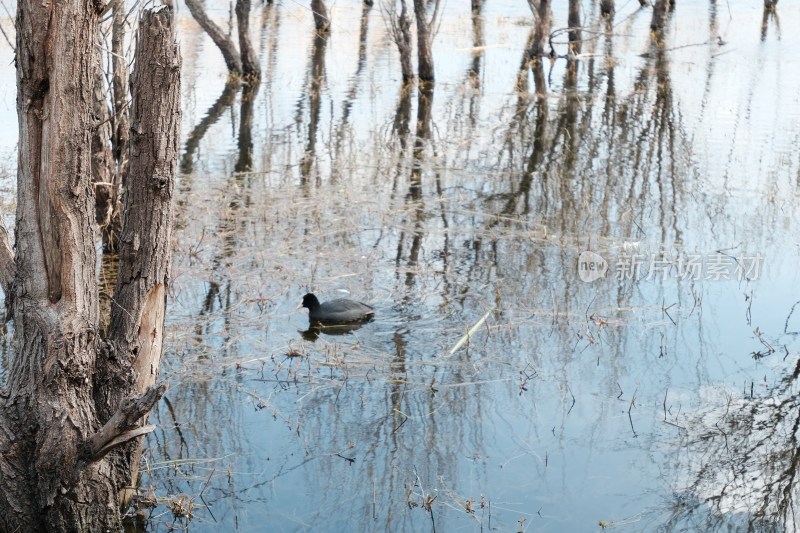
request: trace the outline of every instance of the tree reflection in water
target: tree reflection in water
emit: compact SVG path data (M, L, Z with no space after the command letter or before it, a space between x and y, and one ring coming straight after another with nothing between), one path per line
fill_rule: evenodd
M716 3L685 2L662 12L653 31L653 10L617 2L604 17L597 2L503 2L443 3L442 24L433 42L437 84L406 84L382 9L358 2L328 3L331 28L318 35L306 8L268 3L257 6L262 83L245 85L214 73L213 48L197 34L184 45L189 113L179 192L167 375L174 382L167 401L154 415L143 485L158 496L193 498L192 530L242 528L405 531L471 529L586 531L614 525L616 531L763 530L794 527L796 341L782 329L797 280L796 215L798 160L792 131L798 131L797 74L783 64L797 37L781 34L776 10L754 14L731 5L736 24L719 23ZM327 296L343 290L378 306L377 320L351 332L306 331L306 316L294 310L299 297L312 288ZM769 259L769 274L753 280L712 281L676 275L679 263L690 256L739 258L756 252ZM585 284L576 274L577 256L587 249L610 261L608 278ZM779 351L757 361L748 355L756 326ZM623 256L638 254L646 261L636 275L624 276L615 268ZM753 394L710 394L745 380L756 383ZM151 529L166 528L161 505L152 511ZM647 275L650 261L669 265L659 276ZM484 316L485 323L459 344Z

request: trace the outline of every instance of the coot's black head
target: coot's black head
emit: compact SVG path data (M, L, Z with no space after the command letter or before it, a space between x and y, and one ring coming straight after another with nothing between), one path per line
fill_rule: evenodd
M312 293L307 293L303 298L302 303L302 307L308 308L310 310L320 307L320 303L316 296Z

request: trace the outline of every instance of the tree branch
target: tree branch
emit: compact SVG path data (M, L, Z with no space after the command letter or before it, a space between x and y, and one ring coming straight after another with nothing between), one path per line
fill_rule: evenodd
M134 438L154 430L155 426L149 425L140 427L136 425L140 419L149 413L153 407L169 388L169 383L165 382L159 385L150 386L140 398L126 400L111 418L89 441L89 462L95 462L101 459L110 451L116 447Z
M226 63L228 70L236 74L241 75L243 70L241 58L235 45L231 38L227 36L223 30L208 17L199 0L186 0L185 3L194 19L211 38L220 50Z

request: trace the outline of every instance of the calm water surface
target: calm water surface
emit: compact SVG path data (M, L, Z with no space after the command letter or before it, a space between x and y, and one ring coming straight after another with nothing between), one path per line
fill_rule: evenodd
M789 4L764 25L761 9L686 2L672 15L661 50L650 43L649 14L621 5L610 36L592 4L584 3L585 39L578 61L544 62L541 87L534 72L526 71L527 90L517 91L519 67L532 21L524 5L488 1L477 18L448 2L435 43L437 83L432 93L401 92L396 51L379 8L363 12L359 2L336 2L331 37L315 41L307 8L289 2L256 10L264 78L255 96L224 95L225 74L213 45L184 18L186 138L193 139L182 164L166 376L174 386L154 417L161 429L149 439L144 486L163 499L184 493L195 502L191 530L360 531L532 531L768 529L793 530L795 425L793 372L798 360L798 216L798 38L779 25L800 12ZM310 289L326 299L345 295L375 304L378 319L349 335L302 337L308 321L296 303ZM605 279L583 282L577 258L588 250L609 266ZM176 521L163 505L151 512L151 530ZM453 351L461 337L483 319L467 343ZM555 27L567 25L564 11L554 12ZM557 53L567 53L563 34Z
M144 512L150 532L184 527L192 531L618 531L794 531L798 438L797 374L800 322L798 183L800 179L800 36L788 25L800 17L799 6L781 3L777 16L764 15L760 7L697 1L679 2L657 47L650 42L650 13L621 2L610 32L592 2L583 2L584 40L579 57L519 72L532 21L524 1L488 0L477 17L458 2L447 2L434 44L437 82L432 92L401 91L398 58L380 6L365 10L356 0L340 0L332 5L333 27L328 39L315 39L308 6L290 2L254 6L252 27L264 74L257 88L227 87L223 59L181 6L179 30L184 61L184 153L178 187L173 274L163 375L173 385L150 419L160 428L147 438L142 489L160 503ZM310 290L324 299L346 296L374 304L377 319L350 334L303 334L309 323L298 302ZM607 268L605 276L588 282L590 264ZM553 27L566 27L566 10L557 6ZM567 55L566 33L554 38L557 54ZM227 8L211 12L222 23L227 21Z

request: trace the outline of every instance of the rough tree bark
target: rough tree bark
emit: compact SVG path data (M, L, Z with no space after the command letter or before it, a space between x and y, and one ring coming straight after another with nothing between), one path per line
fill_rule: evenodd
M128 397L138 397L154 385L160 363L167 286L169 280L171 252L171 233L173 216L172 197L179 153L180 107L180 58L175 40L171 13L145 13L140 24L136 53L137 63L131 80L135 91L131 112L129 180L124 197L123 227L120 239L120 263L107 338L95 377L98 409L104 421L111 416ZM132 475L124 476L129 480L135 478L138 471L138 460L131 460Z
M0 231L0 280L12 274L14 353L7 383L0 397L0 531L119 531L118 489L131 482L130 468L120 468L117 447L151 430L141 421L167 388L153 385L158 362L164 307L164 286L167 280L171 193L177 157L177 126L179 119L179 65L170 9L144 14L140 30L148 35L138 40L153 57L138 56L135 98L154 111L141 113L133 127L136 135L152 137L132 150L131 161L160 161L151 168L141 162L136 175L131 173L132 187L151 191L143 197L130 192L133 216L126 214L126 233L133 248L122 260L126 272L135 271L138 281L155 285L129 295L130 278L121 278L114 299L128 316L129 325L112 324L110 341L100 338L94 197L91 178L91 133L97 125L90 111L97 63L98 4L92 0L66 0L47 2L18 1L16 58L18 95L19 141L15 264L8 264L6 234ZM163 225L157 238L148 227L157 222ZM123 390L104 391L110 384L127 384ZM133 330L134 342L120 342ZM126 368L119 363L123 359L135 362ZM146 260L159 254L157 263Z

